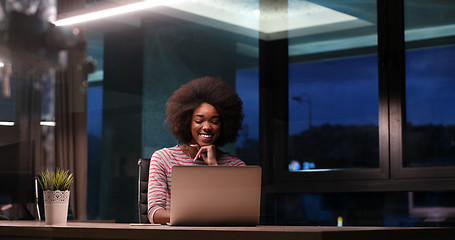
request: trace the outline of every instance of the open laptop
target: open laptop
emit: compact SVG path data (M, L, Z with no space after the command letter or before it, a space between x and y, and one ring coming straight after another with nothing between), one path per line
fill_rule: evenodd
M259 224L260 210L261 186L261 168L258 166L245 166L241 167L227 166L173 166L172 171L171 202L170 225L255 225Z

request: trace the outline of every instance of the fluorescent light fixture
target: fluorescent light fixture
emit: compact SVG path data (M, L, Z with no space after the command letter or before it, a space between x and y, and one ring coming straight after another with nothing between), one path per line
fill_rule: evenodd
M42 126L55 126L56 125L55 121L41 121L40 124Z
M145 0L143 1L137 2L116 7L106 9L88 13L78 15L71 17L61 19L53 22L56 26L63 26L76 24L95 20L108 17L129 13L150 8L155 7L162 5L167 5L172 4L176 2L183 1L181 0Z
M0 67L4 67L6 65L2 62L0 62Z
M14 126L14 122L6 121L0 121L0 126Z
M56 125L55 121L41 121L40 124L42 126L54 126ZM14 126L15 124L14 122L10 121L0 121L0 126Z

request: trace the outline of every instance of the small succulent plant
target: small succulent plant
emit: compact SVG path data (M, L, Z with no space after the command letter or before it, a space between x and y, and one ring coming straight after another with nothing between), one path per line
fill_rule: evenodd
M70 189L73 182L74 181L73 176L68 170L65 171L58 168L54 171L45 170L47 171L41 171L38 178L38 181L41 187L44 191L50 190L51 191L59 190L61 191L65 191Z

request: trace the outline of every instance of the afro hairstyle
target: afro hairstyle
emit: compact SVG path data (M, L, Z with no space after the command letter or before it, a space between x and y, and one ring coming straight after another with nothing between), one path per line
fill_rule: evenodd
M243 102L237 94L227 83L216 77L203 77L191 81L183 85L173 93L166 103L166 118L165 123L168 124L169 130L180 143L190 143L192 139L191 128L192 115L195 109L202 103L207 103L215 107L220 117L221 127L220 137L215 142L215 146L224 146L225 144L235 142L238 136L242 123L244 117L242 108Z

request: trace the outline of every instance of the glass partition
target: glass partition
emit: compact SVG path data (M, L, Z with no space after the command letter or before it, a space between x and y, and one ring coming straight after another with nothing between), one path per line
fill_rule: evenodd
M249 164L259 164L258 83L258 16L255 11L258 7L258 1L227 1L223 4L215 4L211 1L184 1L177 4L150 9L112 19L107 19L85 24L85 34L88 45L87 56L96 62L95 71L88 76L88 153L88 218L93 219L114 219L119 222L132 222L136 220L136 197L137 161L139 157L150 158L154 151L166 147L171 147L179 144L169 132L165 123L165 105L168 97L183 84L198 77L209 76L220 77L234 88L243 100L245 117L237 143L224 146L223 150L234 154Z
M55 166L55 91L56 80L61 79L56 73L64 71L63 60L67 60L66 55L68 49L62 45L57 45L58 41L72 44L72 38L62 31L51 28L50 23L56 16L56 1L35 2L29 1L1 1L0 6L0 166L0 179L2 183L0 187L0 214L2 219L17 220L33 219L38 216L33 205L35 199L33 179L37 175L39 170Z

